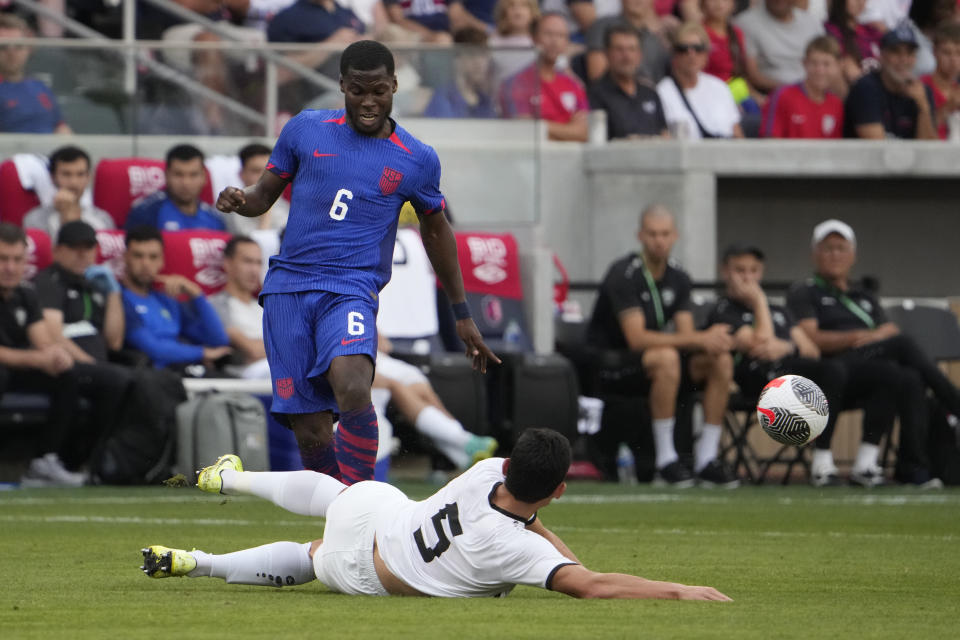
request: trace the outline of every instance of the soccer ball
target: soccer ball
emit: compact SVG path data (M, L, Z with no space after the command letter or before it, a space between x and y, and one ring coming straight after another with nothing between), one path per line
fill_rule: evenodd
M799 446L806 444L820 435L826 426L829 414L828 402L821 389L812 381L804 377L796 375L784 375L769 382L762 391L758 402L757 411L758 420L762 428L771 438L783 444Z

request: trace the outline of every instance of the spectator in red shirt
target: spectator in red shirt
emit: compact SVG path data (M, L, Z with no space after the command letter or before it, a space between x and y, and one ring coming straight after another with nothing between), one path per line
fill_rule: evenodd
M704 72L728 81L735 77L744 77L746 52L742 30L730 22L735 7L734 0L702 0L703 24L710 41L710 53Z
M764 137L785 138L842 138L844 106L840 98L828 90L840 73L841 50L838 44L831 36L819 36L811 41L806 48L804 59L805 78L801 83L780 87L771 97L768 103L762 133Z
M884 33L871 24L860 24L859 19L866 5L866 0L830 0L827 21L824 25L826 33L834 38L839 44L842 52L841 67L845 83L849 85L861 77L865 72L879 68L879 41Z
M586 142L588 137L588 101L584 87L571 73L557 69L557 61L569 46L569 30L565 17L560 13L548 12L532 24L532 34L540 52L534 63L506 80L501 88L502 113L507 117L528 118L541 118L548 121L548 135L551 140Z
M935 121L940 139L946 139L948 135L948 116L955 111L960 110L960 85L957 80L960 76L960 24L950 23L939 26L934 36L934 53L936 60L936 68L934 72L921 77L921 81L931 89L934 99Z

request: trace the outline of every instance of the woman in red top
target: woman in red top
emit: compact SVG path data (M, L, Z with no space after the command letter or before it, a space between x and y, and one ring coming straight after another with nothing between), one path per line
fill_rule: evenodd
M883 34L876 27L859 23L858 18L865 8L866 0L830 0L827 21L824 25L827 34L831 36L839 43L843 56L841 60L841 71L847 84L851 85L865 73L879 67L879 41Z
M946 139L948 135L948 116L960 108L960 86L957 81L960 76L960 24L948 23L937 28L934 35L934 55L936 59L936 69L933 73L921 77L921 81L931 88L934 98L935 121L940 139Z
M728 83L735 100L745 114L759 114L761 103L766 100L746 81L747 54L741 29L729 21L735 9L735 0L701 0L701 8L703 15L703 26L710 41L710 53L704 72L715 76Z

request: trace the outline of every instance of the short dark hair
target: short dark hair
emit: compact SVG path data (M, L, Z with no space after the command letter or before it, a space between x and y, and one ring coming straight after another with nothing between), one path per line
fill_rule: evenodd
M340 59L340 76L345 76L349 70L366 71L376 70L382 66L386 68L387 75L393 76L395 72L395 64L393 54L385 45L373 40L363 40L350 44L342 53Z
M761 262L765 262L765 256L762 250L753 245L745 244L732 244L725 249L722 256L722 264L726 265L731 259L747 255L751 255Z
M938 46L945 43L960 43L960 24L951 22L942 24L937 27L934 33L933 41L935 46Z
M246 235L239 234L231 237L225 246L223 253L223 258L231 258L235 255L237 246L244 243L248 243L257 245L256 241Z
M239 158L241 162L241 167L244 167L249 159L253 157L266 155L270 156L272 152L271 148L261 143L252 143L243 147L239 152Z
M58 164L74 162L80 159L85 160L89 171L91 164L91 160L88 154L83 150L75 146L64 146L53 151L49 157L49 171L51 175L54 175Z
M3 222L5 223L0 223L0 242L8 245L21 244L27 247L27 238L24 229L14 224Z
M571 448L567 438L555 430L540 428L533 428L524 430L512 450L505 480L505 487L516 499L528 503L538 502L553 493L565 478L571 463Z
M180 144L169 149L166 155L166 168L169 168L173 160L184 162L199 158L202 164L204 160L204 155L202 151L193 145L187 144Z
M609 50L614 35L626 35L634 37L639 44L642 41L640 32L632 25L627 23L615 23L606 29L603 35L604 48Z
M488 43L488 36L486 32L476 27L468 27L470 26L459 29L453 33L453 43L458 44L480 46L486 46Z
M530 36L535 37L538 32L539 27L545 19L552 17L558 17L564 20L564 24L568 18L561 12L552 10L541 13L541 15L533 19L530 24Z
M163 245L164 243L162 233L157 228L147 225L140 225L127 230L125 237L125 245L128 249L133 242L144 242L156 240Z

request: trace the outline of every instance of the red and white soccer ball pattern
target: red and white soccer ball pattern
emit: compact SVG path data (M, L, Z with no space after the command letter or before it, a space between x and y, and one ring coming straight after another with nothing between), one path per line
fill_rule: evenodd
M799 375L785 375L770 381L763 389L757 407L757 417L762 428L771 438L783 444L799 446L810 442L823 432L829 416L829 408L827 400L822 391L813 381Z

